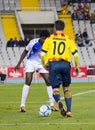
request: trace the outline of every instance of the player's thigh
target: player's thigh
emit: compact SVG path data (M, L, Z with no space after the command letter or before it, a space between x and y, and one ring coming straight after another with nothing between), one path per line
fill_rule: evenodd
M56 62L53 62L49 63L49 77L50 75L49 79L50 77L50 82L53 88L58 87L59 86L61 82L59 72L57 70L58 66L57 68L55 67L59 65L57 65L59 63ZM60 67L61 66L59 66L59 67Z
M46 85L49 86L50 86L49 76L49 72L43 67L39 70L39 72L42 76L45 81Z
M46 85L49 86L50 86L49 73L40 73L45 81Z
M71 82L71 75L70 71L71 73L70 69L71 71L71 66L68 64L66 64L66 67L65 67L63 72L61 76L62 80L62 85L65 87L69 86L69 85Z
M25 75L26 73L25 78L25 84L30 85L32 81L33 77L33 72L26 72Z
M70 72L63 74L62 77L62 83L63 87L65 87L69 86L69 85L71 82L71 77Z

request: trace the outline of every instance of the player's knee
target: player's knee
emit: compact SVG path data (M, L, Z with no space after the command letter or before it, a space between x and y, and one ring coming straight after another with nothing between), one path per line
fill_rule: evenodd
M64 90L65 98L70 98L71 97L71 93L70 90Z
M59 94L59 88L55 88L54 87L53 92L54 95Z

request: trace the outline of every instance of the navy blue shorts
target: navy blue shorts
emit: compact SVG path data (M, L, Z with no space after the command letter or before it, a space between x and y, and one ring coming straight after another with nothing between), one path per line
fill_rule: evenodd
M65 87L69 86L69 85L71 82L71 77L70 72L71 68L70 63L63 60L62 61L58 61L50 62L49 65L49 70L50 78L50 82L53 88L57 87L61 84Z

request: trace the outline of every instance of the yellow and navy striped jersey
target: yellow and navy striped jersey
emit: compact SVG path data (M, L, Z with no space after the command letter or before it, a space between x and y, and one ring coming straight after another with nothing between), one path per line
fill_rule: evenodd
M77 51L77 46L76 48L75 42L66 35L62 33L56 33L51 35L49 35L51 36L47 38L44 43L42 47L42 52L45 52L46 54L45 61L47 65L49 62L55 61L62 60L62 59L68 62L71 62L71 53L74 55Z

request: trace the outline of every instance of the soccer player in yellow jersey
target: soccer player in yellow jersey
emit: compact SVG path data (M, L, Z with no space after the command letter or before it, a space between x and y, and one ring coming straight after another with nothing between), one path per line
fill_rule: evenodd
M42 47L41 58L42 56L42 62L47 65L48 65L49 70L50 80L53 90L53 95L55 100L58 104L61 115L64 116L70 117L72 116L71 107L72 101L72 97L70 91L71 77L70 73L71 65L70 66L71 59L70 54L71 52L74 57L75 67L75 71L77 75L79 72L79 70L78 65L79 67L78 52L76 46L73 40L68 37L68 36L63 33L65 25L63 21L59 20L57 20L54 25L55 33L49 36L45 41ZM62 84L65 99L66 107L66 111L61 100L60 99L60 85Z

